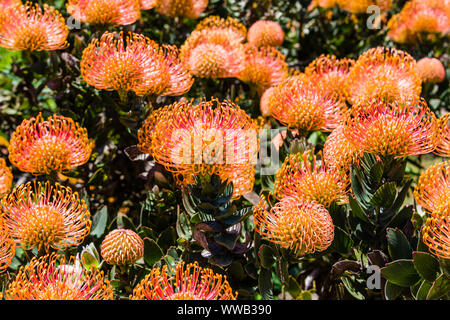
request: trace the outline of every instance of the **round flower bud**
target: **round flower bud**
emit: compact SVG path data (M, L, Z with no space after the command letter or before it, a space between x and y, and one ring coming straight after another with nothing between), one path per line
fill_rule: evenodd
M106 236L101 245L101 256L108 264L115 265L131 265L143 256L144 250L144 243L140 236L131 230L125 229L117 229L112 231Z

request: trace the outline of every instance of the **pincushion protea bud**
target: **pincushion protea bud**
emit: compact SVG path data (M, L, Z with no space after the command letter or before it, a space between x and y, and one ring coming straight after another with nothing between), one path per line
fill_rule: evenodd
M82 265L74 256L70 257L68 261L61 255L52 254L39 257L34 257L26 266L21 266L15 279L9 285L6 289L5 298L9 300L113 300L112 285L106 280L103 272L96 269L86 270Z
M357 14L360 13L367 13L368 8L371 6L376 6L382 11L389 11L392 6L392 0L336 0L336 2L341 9Z
M66 5L68 13L73 16L76 20L93 25L108 26L114 26L112 27L131 24L140 18L140 0L69 0Z
M199 267L198 262L186 264L182 261L176 265L175 275L169 274L167 265L162 266L162 270L155 268L136 286L130 298L132 300L236 300L238 293L234 293L224 275L214 273L212 269Z
M38 175L41 174L50 174L53 172L67 172L87 162L94 147L94 142L88 137L86 128L82 128L70 118L58 115L51 116L45 121L40 113L39 115L23 121L16 129L12 135L8 149L10 162L23 171Z
M414 196L418 204L422 206L428 213L431 213L442 207L450 206L450 160L445 162L437 163L422 172L419 178L418 183L414 191Z
M434 152L438 155L444 157L450 157L450 113L446 113L446 114L442 116L439 120L439 138L436 149Z
M435 58L430 58L426 57L421 59L417 62L417 70L418 74L423 82L439 83L445 80L446 73L443 65L441 61Z
M35 182L33 183L29 182L14 188L10 194L2 199L1 206L4 222L15 242L27 250L37 247L40 250L48 250L50 247L63 250L69 247L81 244L90 231L91 225L90 213L84 200L80 200L77 192L73 192L71 188L62 186L58 184L52 186L48 183Z
M5 226L0 216L0 274L7 269L15 255L15 250L16 246L14 240L11 235L9 231Z
M446 205L446 206L439 208L428 217L426 221L425 225L422 230L424 244L426 244L431 252L437 256L446 259L450 259L450 206Z
M155 8L158 13L171 17L175 17L195 19L199 18L208 5L209 0L158 0Z
M271 242L278 244L283 248L292 250L296 255L301 256L308 254L325 250L330 246L334 238L334 227L332 219L326 208L314 201L308 200L303 200L293 197L285 197L268 211L266 209L266 200L261 196L259 203L253 208L254 224L254 229L265 239Z
M273 117L291 129L297 129L303 133L316 130L325 131L330 131L341 124L347 112L347 108L344 102L330 96L326 88L322 87L318 79L318 75L311 75L299 74L288 78L275 87L269 98L267 103Z
M192 77L182 65L178 57L178 49L174 46L160 46L152 40L140 34L129 33L124 41L123 32L117 33L105 32L100 39L94 39L84 51L80 65L82 75L85 81L98 89L111 90L122 92L134 91L138 96L151 95L165 96L169 95L176 96L184 94L191 88L193 81Z
M237 20L231 17L228 17L225 19L218 16L209 16L201 21L195 27L194 31L198 31L207 30L211 32L217 31L225 37L230 37L234 39L242 41L246 38L247 30L245 26Z
M423 99L414 102L402 104L400 103L388 103L374 99L369 104L355 105L352 109L351 117L349 117L344 129L344 133L348 140L349 140L363 152L373 153L378 156L392 156L397 158L428 153L434 150L439 139L438 121Z
M66 48L68 44L66 40L69 32L68 28L62 15L54 8L44 3L43 10L38 5L28 2L23 5L12 5L3 10L0 17L0 47L17 50L40 51L46 50L47 51L57 50Z
M262 20L257 20L249 29L247 35L248 42L253 45L257 47L266 46L271 46L275 47L277 46L281 46L284 40L284 33L280 25L274 21Z
M268 88L279 84L283 80L288 76L288 69L284 55L274 48L272 47L264 47L258 48L251 45L245 45L245 57L242 68L237 77L239 79L244 82L255 86L258 90L260 94Z
M350 103L354 104L358 102L363 103L368 103L373 99L383 100L388 102L395 101L402 102L417 99L421 91L421 80L417 73L415 60L407 53L400 50L377 47L368 50L361 55L351 69L347 79L346 91Z
M143 257L144 251L144 243L140 236L131 230L125 229L117 229L112 231L106 236L101 245L101 257L109 264L114 265L125 266L133 264L139 259Z
M13 177L12 173L12 169L6 165L6 161L2 158L0 158L0 199L8 193L12 185Z
M258 144L255 125L251 118L238 106L228 101L219 102L216 98L209 101L202 100L195 106L192 101L181 101L157 110L148 117L138 132L139 143L138 147L141 151L152 155L155 160L175 175L183 186L194 183L193 177L197 175L219 175L223 181L232 179L240 174L247 177L244 173L254 167L258 150ZM251 191L253 186L243 180L233 180L233 182L241 181L247 188L235 185L233 195L236 197ZM243 194L235 194L236 190L242 190Z
M280 200L286 197L295 197L304 200L312 200L326 207L327 207L334 201L345 204L348 200L346 193L347 193L349 181L347 176L335 169L327 167L324 161L317 165L316 157L312 151L302 153L292 154L287 157L278 171L276 177L274 192L275 196ZM312 162L309 161L308 156L312 153Z

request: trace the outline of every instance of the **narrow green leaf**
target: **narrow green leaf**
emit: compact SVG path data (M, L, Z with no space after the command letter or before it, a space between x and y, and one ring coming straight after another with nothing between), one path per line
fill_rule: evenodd
M272 275L271 270L263 268L261 268L260 273L258 278L258 282L259 290L263 300L272 300L273 298L273 290Z

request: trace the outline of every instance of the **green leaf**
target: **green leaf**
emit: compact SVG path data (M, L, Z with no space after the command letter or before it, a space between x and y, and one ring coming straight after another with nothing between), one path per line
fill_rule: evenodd
M263 300L272 300L273 298L273 290L272 275L271 270L263 268L261 268L260 273L258 279L258 284L259 290Z
M144 238L144 260L148 266L153 267L153 265L163 257L163 252L156 242L152 239L148 238Z
M371 222L366 215L356 199L352 197L349 197L349 202L351 210L351 214L355 217L365 222L370 223L372 223Z
M364 300L365 298L364 294L361 291L361 286L353 279L350 276L346 275L341 276L341 280L348 292L355 298L359 300Z
M388 228L387 231L388 250L392 260L405 259L412 259L412 249L406 237L401 230L397 229Z
M246 275L241 263L236 261L235 261L228 267L229 272L233 278L234 278L238 281L243 281L246 277Z
M370 199L370 204L381 207L388 208L392 205L395 199L396 193L396 184L393 182L388 182L380 187L374 194L371 200Z
M118 212L117 217L117 227L127 229L134 230L136 229L133 223L130 218L126 216L127 215L121 212Z
M290 275L289 277L288 284L286 288L293 298L296 299L302 292L301 286L298 283L295 278L294 278Z
M240 236L237 232L224 232L226 233L221 233L214 235L214 238L217 243L227 248L227 249L232 250L235 248L236 243Z
M276 260L275 258L275 254L271 247L267 245L262 245L259 249L258 254L262 268L271 269L274 264Z
M448 259L440 258L439 260L441 268L442 269L444 274L448 276L450 279L450 259Z
M416 295L415 299L418 300L426 300L428 294L432 286L432 282L431 282L424 280L421 283Z
M337 252L342 254L346 254L350 251L352 246L353 246L353 241L348 233L343 230L339 227L335 225L335 233L332 245L332 248Z
M102 237L105 231L107 223L108 215L106 206L102 208L94 215L90 235L98 238Z
M384 293L387 301L388 300L394 300L399 297L404 289L405 288L397 285L396 285L389 281L386 281L386 283L384 289Z
M444 274L443 274L437 278L433 283L432 286L429 291L427 296L427 300L437 300L444 297L449 295L450 289L450 279Z
M189 218L186 213L182 212L181 213L177 215L176 227L177 235L181 238L185 239L186 240L190 240L192 237L192 227L190 223Z
M420 280L420 277L416 270L415 271L414 265L412 260L405 259L401 259L387 264L384 268L381 269L381 273L386 279L394 284L405 287L408 287L416 283Z
M430 254L423 252L414 252L413 257L414 266L420 276L426 280L431 282L435 281L439 274L440 274L440 270L439 261Z

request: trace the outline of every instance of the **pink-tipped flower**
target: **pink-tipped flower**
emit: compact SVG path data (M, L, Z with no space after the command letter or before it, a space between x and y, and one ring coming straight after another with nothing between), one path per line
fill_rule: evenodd
M249 29L247 35L248 42L253 45L257 47L266 46L271 46L275 47L277 46L281 46L284 40L284 33L280 25L274 21L262 20L257 20Z
M140 18L140 0L69 0L66 5L68 13L74 18L79 21L93 25L106 26L113 26L113 27L132 24Z
M447 205L439 208L430 215L427 219L425 225L422 230L424 244L426 244L431 252L437 256L443 259L450 259L450 206Z
M20 5L22 4L21 0L0 0L0 11L5 11L8 7Z
M154 8L157 5L158 1L159 0L140 0L140 6L141 10L146 10Z
M376 6L382 11L389 11L392 6L392 0L336 0L337 5L342 9L356 14L367 13L369 6Z
M11 235L9 231L4 224L2 219L0 215L0 274L7 269L15 255L15 250L16 246L14 240Z
M112 231L106 236L101 245L101 257L109 264L114 265L125 266L133 264L139 259L143 257L144 251L144 243L141 237L132 230L124 229L117 229Z
M450 157L450 113L447 113L439 119L439 137L437 146L435 152L438 155L444 157Z
M12 185L13 177L12 173L12 169L6 165L6 161L2 158L0 158L0 199L8 193Z
M444 67L441 61L435 58L430 58L426 57L421 59L417 63L417 71L422 81L422 82L439 83L444 81L446 76L446 72Z
M66 40L69 32L68 28L62 15L52 7L44 4L43 9L36 4L29 2L23 5L13 5L6 8L0 14L0 47L17 50L38 51L52 51L66 48L68 44Z
M267 117L271 115L270 105L269 102L273 93L274 89L275 88L271 87L267 89L266 89L262 95L261 94L260 103L260 109L262 116Z
M111 91L116 90L120 94L132 91L139 96L149 95L154 96L176 96L181 95L189 91L193 83L193 78L182 65L178 57L178 49L174 46L165 46L160 47L157 43L141 34L129 33L124 40L123 32L117 33L105 32L100 39L94 39L84 51L80 65L83 78L88 84L100 89Z
M171 17L177 17L184 18L195 19L199 18L208 5L209 0L155 0L156 4L155 8L157 12L163 15Z

